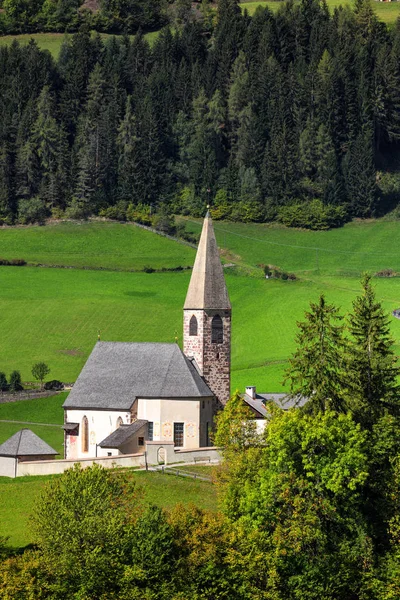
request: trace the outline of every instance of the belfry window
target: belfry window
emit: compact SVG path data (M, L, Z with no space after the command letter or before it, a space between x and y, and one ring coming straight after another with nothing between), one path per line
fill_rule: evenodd
M197 319L195 315L193 315L190 320L189 327L189 336L197 336L198 334L198 323Z
M88 452L89 450L89 425L88 420L86 416L84 416L82 420L82 452Z
M123 423L123 419L120 417L118 417L116 424L116 428L118 429Z
M220 344L223 343L223 322L220 316L216 315L212 320L211 329L211 342L216 344Z

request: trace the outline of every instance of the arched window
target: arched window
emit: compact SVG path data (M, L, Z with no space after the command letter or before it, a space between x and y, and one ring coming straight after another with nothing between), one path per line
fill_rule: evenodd
M121 425L123 424L123 421L121 417L118 417L116 424L116 426L117 430L120 426Z
M82 420L82 452L88 452L89 450L89 425L88 420L86 416L84 416Z
M211 330L211 342L216 344L220 344L223 343L223 323L221 318L218 314L212 319Z
M198 323L197 319L195 315L193 315L190 320L189 327L189 335L192 336L197 336L198 332Z

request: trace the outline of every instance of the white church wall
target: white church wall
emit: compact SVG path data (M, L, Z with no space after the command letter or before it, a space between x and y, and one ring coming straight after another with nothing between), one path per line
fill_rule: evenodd
M82 468L90 467L94 464L99 464L105 468L124 467L145 467L145 454L137 454L135 455L130 455L94 458L90 458L75 460L43 460L32 462L23 462L18 464L17 477L27 475L42 475L59 474L72 467L78 462Z
M178 399L139 399L138 404L138 419L145 419L153 423L153 441L173 441L174 437L174 423L184 423L184 448L198 448L200 445L200 400Z
M67 422L75 423L79 423L79 434L74 441L67 446L67 459L72 459L94 457L99 454L100 449L96 446L109 435L117 429L117 421L121 417L123 424L129 424L131 420L130 412L126 411L90 410L79 410L67 409L66 416ZM89 426L89 452L82 452L82 422L85 415L88 420Z

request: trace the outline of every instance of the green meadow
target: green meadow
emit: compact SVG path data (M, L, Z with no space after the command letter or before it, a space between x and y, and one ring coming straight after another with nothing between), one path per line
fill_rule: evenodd
M382 21L392 25L400 15L400 2L396 1L390 2L379 2L375 0L371 0L372 5L378 18ZM274 12L276 12L285 0L259 1L261 2L248 1L245 0L240 3L242 10L247 10L250 15L252 16L259 6L263 7L267 7ZM347 6L354 7L354 0L326 0L327 5L332 13L336 7Z
M146 273L127 271L133 267L147 265L153 267L174 267L194 263L194 249L130 225L102 223L67 224L0 230L0 256L21 257L28 261L90 268L0 267L0 369L8 374L14 369L20 369L24 381L31 380L31 365L42 359L51 367L51 377L71 382L76 379L99 335L103 341L182 341L182 310L191 271ZM400 257L397 252L400 242L400 226L396 221L352 222L343 228L326 232L300 231L277 226L214 222L215 231L226 262L235 265L224 270L233 308L232 369L232 390L255 383L260 391L283 390L282 382L287 361L295 348L296 322L301 320L310 302L323 293L346 313L359 289L359 276L364 271L376 272L387 267L400 272ZM400 278L375 279L378 296L387 312L400 307ZM298 281L266 280L258 264L273 264L296 274ZM392 318L392 331L400 354L400 321ZM199 232L201 223L187 220L188 228ZM123 271L90 270L101 266Z
M175 242L129 223L92 222L88 223L63 222L47 225L0 229L0 257L5 259L22 258L32 264L42 264L48 266L84 267L139 271L148 266L158 269L192 265L196 251L189 246Z
M0 476L0 536L9 537L9 543L15 547L22 547L33 542L30 530L30 516L35 502L47 481L56 476L37 476L12 479ZM141 471L134 474L143 493L143 501L168 509L180 503L185 504L192 504L210 510L216 510L217 505L216 494L216 488L210 483L192 479L166 475L156 472L149 472Z

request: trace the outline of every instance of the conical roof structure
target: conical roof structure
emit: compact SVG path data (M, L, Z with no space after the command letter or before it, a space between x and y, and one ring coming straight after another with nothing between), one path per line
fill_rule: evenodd
M196 257L185 302L184 309L194 310L195 309L207 309L230 310L231 306L228 293L226 286L211 217L209 212L207 212L204 222Z
M9 457L46 455L53 456L59 453L51 447L34 433L28 429L22 429L0 445L0 456L9 456Z

